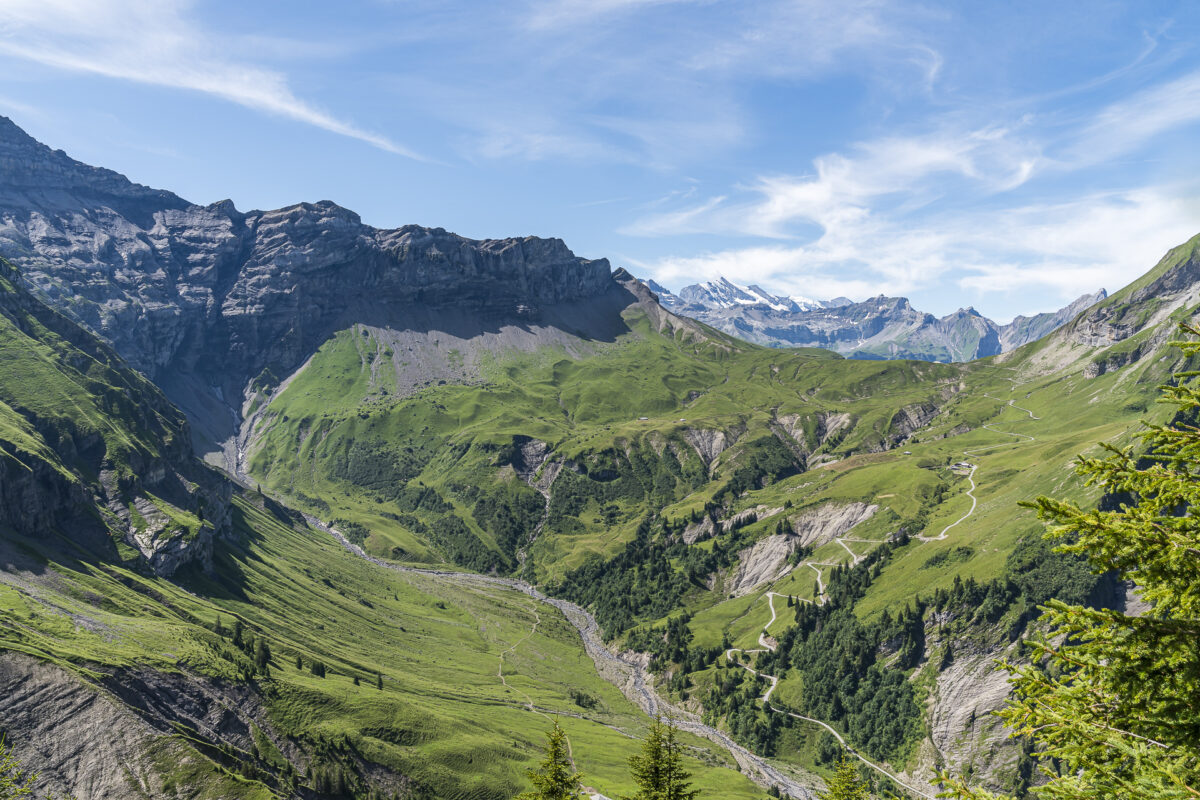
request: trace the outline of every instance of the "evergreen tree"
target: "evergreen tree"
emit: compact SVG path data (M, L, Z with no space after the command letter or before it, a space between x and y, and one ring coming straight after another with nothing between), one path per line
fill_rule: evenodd
M1085 510L1072 503L1041 497L1032 505L1043 519L1053 524L1046 536L1059 541L1058 551L1086 555L1096 573L1114 571L1119 579L1133 581L1152 610L1136 618L1111 609L1094 609L1051 600L1045 609L1046 633L1032 639L1032 664L1005 664L1015 683L1015 697L1000 714L1015 736L1031 736L1048 783L1038 788L1038 796L1060 800L1114 800L1121 798L1176 800L1200 797L1200 646L1200 445L1198 371L1177 374L1178 385L1163 387L1163 402L1176 407L1175 417L1168 425L1150 426L1144 434L1145 456L1106 445L1107 457L1079 459L1078 472L1120 502L1105 504L1104 510ZM947 778L955 797L983 799L996 796ZM1200 353L1200 342L1176 342L1193 362ZM1200 329L1183 326L1189 334L1200 335Z
M302 657L298 654L296 657L296 662L295 662L297 670L303 670L303 662Z
M326 676L326 668L322 661L315 660L311 662L310 669L311 674L322 679Z
M5 746L4 738L0 736L0 800L15 800L32 796L32 785L37 778L37 774L29 774L15 757L13 748Z
M377 672L376 681L376 687L379 691L383 689L383 681L381 673Z
M254 659L256 667L260 670L266 669L271 660L271 654L269 646L264 637L257 640Z
M571 800L584 797L581 779L582 775L576 772L569 759L566 734L555 720L553 726L548 735L545 757L536 770L529 770L527 774L534 787L533 791L524 793L518 796L518 800Z
M699 794L699 790L691 788L689 779L692 775L683 768L682 749L678 741L678 730L673 721L669 720L664 724L661 717L656 717L640 753L630 758L631 774L639 789L635 795L621 800L694 800Z
M866 782L860 777L856 765L843 756L839 761L834 776L827 782L825 790L817 794L820 800L868 800L870 795Z

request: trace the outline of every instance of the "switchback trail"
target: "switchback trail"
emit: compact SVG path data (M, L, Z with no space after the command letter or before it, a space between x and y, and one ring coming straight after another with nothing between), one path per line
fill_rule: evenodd
M840 733L825 721L801 715L772 705L771 696L778 684L778 677L765 674L737 661L732 654L738 652L747 653L774 652L778 646L770 635L770 627L778 620L773 598L785 596L773 591L766 591L772 618L763 627L758 639L761 649L730 648L725 653L726 660L767 681L769 685L761 699L766 710L818 725L832 735L844 749L872 769L886 776L919 797L934 800L933 796L910 785L888 769L871 761L848 745ZM978 500L975 494L977 487L974 478L978 465L971 465L967 476L970 487L966 494L971 500L970 509L962 516L948 525L936 536L915 536L920 542L943 541L950 531L971 517L978 508ZM820 566L836 566L807 560L797 564L795 568L807 566L816 571L817 581L815 602L820 605L827 601ZM1031 435L999 430L985 423L981 427L993 432L1023 440L1036 441ZM847 537L835 537L835 541L851 556L851 565L859 563L866 556L859 556L846 544ZM964 450L962 455L967 456L1016 443L1003 443ZM1030 419L1040 420L1031 410L1016 405L1015 401L1009 400L1007 406L1027 413ZM1001 398L984 395L994 400L1006 402ZM858 538L851 541L871 541Z
M775 620L775 612L771 596L767 595L771 603L772 619L765 627L759 641L766 649L745 650L738 648L730 648L725 653L726 660L767 681L769 685L761 700L766 710L818 725L832 735L845 750L870 768L884 775L906 790L925 800L935 800L935 796L914 787L885 767L870 760L849 746L840 733L826 722L776 707L771 702L771 696L777 687L779 679L775 676L769 675L737 661L733 656L736 651L749 654L776 651L776 646L770 643L766 636L767 630Z

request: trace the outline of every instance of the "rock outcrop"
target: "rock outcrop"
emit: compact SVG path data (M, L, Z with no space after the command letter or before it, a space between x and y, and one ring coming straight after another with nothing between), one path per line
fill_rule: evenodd
M856 502L843 505L828 503L806 511L789 520L792 533L778 533L765 537L739 553L738 565L725 585L725 590L733 596L743 596L766 584L781 578L791 570L790 557L800 546L817 547L844 535L854 527L871 518L879 509L877 505ZM757 514L760 519L783 509L756 509L743 514Z
M859 502L852 502L847 504L826 503L802 513L790 520L793 533L797 538L798 545L810 547L818 547L844 535L856 526L869 519L880 509L878 505Z
M733 596L743 596L752 592L759 587L783 577L790 569L789 558L801 544L800 538L791 534L773 534L758 541L751 547L743 549L739 554L738 566L731 577L725 583L725 591Z

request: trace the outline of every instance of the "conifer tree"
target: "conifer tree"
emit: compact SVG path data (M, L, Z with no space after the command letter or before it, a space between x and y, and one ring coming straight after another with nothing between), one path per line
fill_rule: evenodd
M259 638L256 644L255 655L254 659L256 667L260 670L266 669L271 660L271 654L269 646L267 642L264 638Z
M379 691L383 689L383 683L382 674L379 672L377 672L376 681L376 687Z
M518 800L572 800L583 797L582 775L575 771L568 754L567 736L555 720L553 726L548 734L545 757L536 770L529 770L527 774L534 787L533 791L524 793L518 796Z
M854 763L848 760L843 756L839 761L834 776L827 782L825 790L817 794L820 800L868 800L869 792L866 782L862 780Z
M1061 800L1115 800L1119 798L1178 800L1200 796L1200 646L1200 444L1200 389L1194 380L1200 372L1183 372L1176 385L1163 387L1162 402L1175 407L1174 419L1168 425L1151 425L1143 435L1145 455L1105 444L1106 458L1081 458L1077 469L1087 482L1124 501L1104 510L1085 510L1076 504L1042 497L1032 504L1041 518L1053 524L1046 536L1059 541L1058 551L1086 555L1096 573L1114 571L1119 579L1133 581L1151 610L1140 616L1049 601L1042 618L1047 632L1033 639L1031 664L1005 663L1015 685L1015 697L999 715L1015 735L1031 737L1048 782L1037 790L1039 797ZM997 796L945 776L954 797L983 799ZM1200 354L1200 341L1176 342L1193 363ZM1183 325L1186 332L1198 337L1200 330Z
M664 724L662 717L656 717L640 753L630 758L631 775L640 790L631 797L623 797L622 800L693 800L700 794L699 790L691 788L690 782L691 774L684 769L681 746L678 741L678 730L673 721L669 720Z
M28 773L14 755L14 748L6 747L4 738L0 736L0 800L13 800L32 796L32 785L37 778L37 774Z

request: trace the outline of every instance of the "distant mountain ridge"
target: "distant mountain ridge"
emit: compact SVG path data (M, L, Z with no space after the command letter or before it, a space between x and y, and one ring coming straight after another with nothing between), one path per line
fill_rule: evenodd
M805 297L773 295L756 285L741 286L724 277L684 287L676 295L653 280L645 281L664 307L680 315L690 317L744 340L771 347L818 347L833 350L853 359L915 359L931 361L968 361L1007 352L1049 334L1108 296L1104 289L1082 296L1058 311L1019 317L1002 326L969 307L940 318L913 308L907 298L880 295L857 303L841 296L832 300L817 300Z

